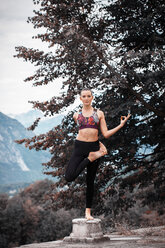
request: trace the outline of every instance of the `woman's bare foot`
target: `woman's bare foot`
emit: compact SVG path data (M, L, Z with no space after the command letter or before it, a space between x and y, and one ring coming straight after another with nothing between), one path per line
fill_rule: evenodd
M105 146L100 142L99 141L100 145L100 149L98 151L94 152L90 152L88 156L88 159L92 162L101 157L107 154L107 150Z
M91 215L91 209L90 208L86 208L85 214L85 218L88 220L93 220L94 219Z
M102 144L104 143L99 142L100 148L100 149L104 154L105 156L107 154L107 150L106 147Z

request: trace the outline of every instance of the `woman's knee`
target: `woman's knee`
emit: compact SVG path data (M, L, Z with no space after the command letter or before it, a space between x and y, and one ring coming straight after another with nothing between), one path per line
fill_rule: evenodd
M65 174L65 178L67 182L72 182L74 180L73 176L66 172Z

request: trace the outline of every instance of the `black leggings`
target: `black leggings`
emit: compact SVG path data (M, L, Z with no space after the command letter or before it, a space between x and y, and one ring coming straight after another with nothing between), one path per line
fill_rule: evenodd
M91 161L87 158L91 151L97 151L100 149L99 145L99 141L93 142L87 142L76 140L75 141L74 150L67 167L66 170L65 175L65 179L69 182L70 182L76 179L81 172L87 167L87 175L86 180L87 184L86 193L86 208L91 208L92 204L93 197L94 191L94 182L99 162L99 158L93 162L89 162Z

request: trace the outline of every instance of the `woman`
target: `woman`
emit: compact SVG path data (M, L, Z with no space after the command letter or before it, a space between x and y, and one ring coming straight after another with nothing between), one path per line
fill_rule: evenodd
M68 182L74 181L80 173L87 167L87 175L86 182L87 180L86 199L86 205L85 216L87 220L92 220L91 211L92 202L94 190L94 182L99 162L99 158L107 154L107 149L102 143L98 141L98 132L99 128L105 138L108 138L117 132L121 128L122 128L128 119L129 119L130 115L121 117L120 125L110 130L108 130L103 112L99 110L93 108L91 104L93 99L93 95L91 89L83 89L80 94L80 99L83 104L82 110L74 114L73 117L76 123L78 124L79 130L77 137L75 141L75 145L73 153L69 162L65 173L65 177Z

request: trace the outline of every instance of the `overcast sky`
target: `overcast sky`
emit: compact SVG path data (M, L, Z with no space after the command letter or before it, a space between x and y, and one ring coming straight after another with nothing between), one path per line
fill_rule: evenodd
M33 74L35 70L34 66L28 62L23 62L23 59L14 58L13 55L16 54L15 49L16 46L25 46L31 48L38 48L42 51L46 46L43 42L32 39L32 36L40 30L34 31L32 24L27 24L27 19L29 16L33 16L33 10L35 7L32 0L7 0L1 1L0 8L0 111L6 114L17 114L25 112L32 109L32 105L27 100L37 100L42 101L50 98L59 93L60 87L60 82L58 81L55 83L50 83L50 85L37 87L32 87L32 84L29 82L23 82L25 78Z

